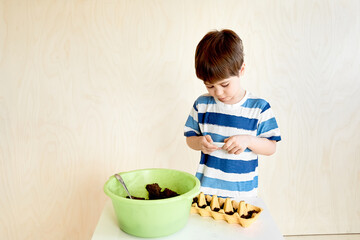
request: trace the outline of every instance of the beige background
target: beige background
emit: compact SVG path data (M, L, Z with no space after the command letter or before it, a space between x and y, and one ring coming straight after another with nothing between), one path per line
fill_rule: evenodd
M77 1L49 0L29 1L0 0L0 239L90 239L107 197L101 188L109 176L117 172L150 167L172 168L195 173L200 153L188 149L183 136L183 126L194 100L206 90L194 74L194 51L198 42L209 30L227 28L235 30L244 41L247 69L242 83L249 91L268 100L274 109L283 137L276 154L270 157L260 157L260 195L267 204L282 233L288 235L305 234L360 233L360 116L359 112L360 102L360 4L358 0L339 1L275 1L139 1L91 0Z

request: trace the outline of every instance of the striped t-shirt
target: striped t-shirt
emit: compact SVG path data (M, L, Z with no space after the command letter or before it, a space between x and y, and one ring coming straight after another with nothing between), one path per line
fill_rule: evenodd
M210 135L214 142L223 142L226 138L236 135L251 135L277 141L281 141L280 131L269 103L263 99L255 97L250 93L246 92L244 98L238 103L230 105L222 102L208 94L200 96L195 102L184 127L184 135L187 137L205 135ZM201 183L201 191L206 194L237 199L244 197L250 197L257 196L258 182L258 155L247 148L244 152L238 155L230 154L223 150L218 150L208 154L201 153L201 159L196 174Z

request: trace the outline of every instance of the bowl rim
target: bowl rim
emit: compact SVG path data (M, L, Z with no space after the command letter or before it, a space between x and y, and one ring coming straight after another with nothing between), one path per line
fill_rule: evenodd
M192 190L178 196L164 199L148 200L144 201L144 200L135 200L119 196L110 191L107 186L109 182L114 180L115 179L114 175L110 176L109 178L104 185L103 189L106 195L107 195L113 200L122 201L125 203L134 203L142 205L149 205L163 203L168 203L176 201L180 201L184 199L184 198L193 200L192 199L199 194L200 190L200 182L198 178L196 176L184 171L174 169L162 168L146 168L144 169L140 169L123 172L117 173L120 175L125 175L131 173L143 171L156 170L164 170L177 172L188 175L189 176L195 180L195 185Z

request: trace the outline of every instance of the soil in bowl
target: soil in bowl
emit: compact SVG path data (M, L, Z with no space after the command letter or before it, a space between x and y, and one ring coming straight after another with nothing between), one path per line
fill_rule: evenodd
M174 191L170 190L171 189L166 188L162 191L161 192L161 187L157 184L159 183L155 183L151 184L147 184L146 187L146 188L149 194L149 199L147 200L154 200L163 199L179 196L179 194ZM146 200L148 199L143 198L134 196L130 196L133 198L131 199L142 200ZM125 198L129 198L128 196Z

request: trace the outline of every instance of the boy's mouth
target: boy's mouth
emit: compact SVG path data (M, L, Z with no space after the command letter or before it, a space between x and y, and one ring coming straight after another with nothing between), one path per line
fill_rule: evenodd
M221 102L225 102L227 100L226 96L225 98L218 98Z

